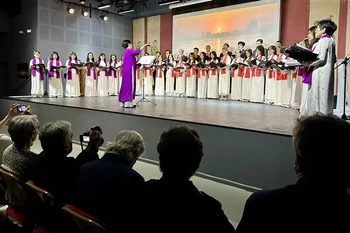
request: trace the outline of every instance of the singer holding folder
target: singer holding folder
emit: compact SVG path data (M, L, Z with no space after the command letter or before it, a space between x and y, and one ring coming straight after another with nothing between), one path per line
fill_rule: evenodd
M333 112L334 84L334 65L336 61L335 49L335 45L334 41L332 37L334 33L337 29L337 25L333 21L329 19L325 19L318 22L316 26L315 37L320 39L315 46L314 53L319 54L317 60L309 65L313 68L311 87L308 93L307 106L307 111L305 115L311 115L317 112L320 112L326 115Z
M139 55L144 48L148 46L150 46L150 44L148 43L144 45L140 48L135 50L132 47L132 45L130 40L124 40L121 45L125 50L123 56L123 65L122 67L123 79L120 90L119 97L120 106L126 108L132 108L136 106L131 102L135 99L136 69L136 60L135 56Z

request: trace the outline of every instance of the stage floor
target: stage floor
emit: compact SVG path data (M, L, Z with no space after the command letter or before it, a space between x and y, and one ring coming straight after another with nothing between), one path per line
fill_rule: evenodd
M156 106L148 102L141 102L139 107L128 109L119 107L118 97L99 97L59 98L42 98L20 97L9 97L9 98L32 102L70 107L112 112L123 114L127 114L164 119L225 127L283 135L292 135L292 129L299 115L297 110L262 104L251 103L235 101L224 101L203 99L191 98L163 97L146 97L151 101L157 104ZM135 103L142 98L137 96Z

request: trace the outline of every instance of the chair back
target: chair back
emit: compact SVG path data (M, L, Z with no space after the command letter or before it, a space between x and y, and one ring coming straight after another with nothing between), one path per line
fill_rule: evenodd
M87 233L106 233L110 232L107 229L106 225L96 218L71 205L66 205L61 209L72 218L76 225L82 232Z
M42 203L43 204L47 206L55 206L57 205L57 201L55 197L49 192L43 188L36 186L34 182L33 181L29 181L27 182L26 183L27 187L28 187L38 196Z
M22 227L30 222L29 218L22 208L21 204L24 204L26 196L25 192L26 192L24 184L19 176L13 173L8 171L0 166L0 176L4 182L6 186L6 191L10 187L11 187L14 197L11 197L11 200L9 200L9 204L7 209L6 210L6 214L9 219L16 225L20 227Z
M26 189L25 184L22 180L20 176L12 172L8 171L7 170L0 166L0 175L6 185L6 192L12 191L10 195L7 194L7 195L9 199L9 205L15 204L19 205L23 205L27 197Z

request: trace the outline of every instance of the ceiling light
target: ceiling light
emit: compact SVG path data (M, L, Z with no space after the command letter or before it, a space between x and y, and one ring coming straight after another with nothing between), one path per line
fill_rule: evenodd
M124 10L117 12L120 14L124 14L132 12L134 12L134 9L129 9L131 10L126 10L122 11Z
M108 19L107 15L103 14L99 17L104 21L107 21Z
M73 7L69 6L67 8L67 12L70 14L74 14L75 11Z
M80 3L81 5L82 3L82 5L86 3L86 1L85 0L81 0Z
M181 3L169 5L169 9L171 9L183 7L191 5L203 3L207 2L211 2L213 0L191 0L193 1L188 1Z
M81 13L84 17L87 17L89 14L89 12L84 8L82 8Z
M161 6L167 5L171 4L180 3L180 0L162 0L158 2L158 5Z
M112 5L108 4L102 4L98 6L98 9L103 9L108 8Z

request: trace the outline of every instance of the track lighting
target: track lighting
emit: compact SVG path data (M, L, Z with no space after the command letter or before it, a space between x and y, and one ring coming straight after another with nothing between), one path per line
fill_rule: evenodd
M107 21L108 20L107 13L105 12L103 13L102 13L100 17L103 21Z
M81 13L84 17L86 17L90 14L89 13L86 8L82 8Z
M67 8L67 12L70 14L74 14L75 10L73 7L69 6Z

